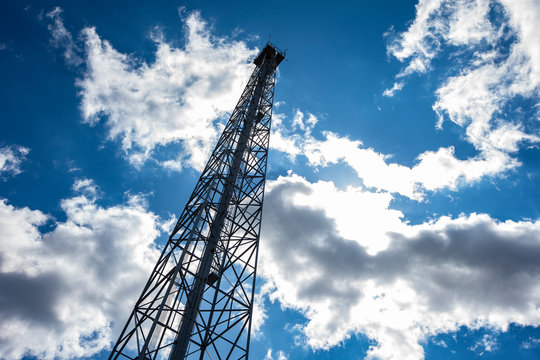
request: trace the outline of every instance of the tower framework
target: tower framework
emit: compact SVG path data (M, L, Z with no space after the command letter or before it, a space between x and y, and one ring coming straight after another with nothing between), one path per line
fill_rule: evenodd
M108 359L171 359L247 359L248 355L263 200L274 91L277 67L285 55L269 42L254 61L255 68L227 124L165 246L158 261Z

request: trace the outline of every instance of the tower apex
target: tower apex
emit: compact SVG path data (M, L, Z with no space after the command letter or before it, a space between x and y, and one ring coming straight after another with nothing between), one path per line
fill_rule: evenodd
M255 59L253 63L258 66L262 63L264 58L270 59L275 57L276 61L276 67L280 64L285 57L285 53L280 50L274 45L270 42L268 42L261 52Z

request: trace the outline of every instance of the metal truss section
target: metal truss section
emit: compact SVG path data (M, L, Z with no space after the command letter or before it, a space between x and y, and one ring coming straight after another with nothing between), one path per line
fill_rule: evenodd
M273 101L277 67L285 55L269 43L253 62L256 66L221 136L158 261L108 359L171 359L247 359L248 355L257 261Z

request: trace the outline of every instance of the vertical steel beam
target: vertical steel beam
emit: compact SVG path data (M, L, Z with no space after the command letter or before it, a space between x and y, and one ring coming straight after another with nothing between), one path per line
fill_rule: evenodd
M229 172L226 178L224 190L219 203L216 215L210 228L210 235L204 251L201 263L195 278L195 283L189 295L185 313L182 319L179 332L171 353L170 360L181 360L185 358L188 346L202 298L205 286L207 282L210 272L210 268L216 252L217 245L222 233L226 215L233 193L234 187L238 177L241 163L247 146L249 137L256 117L256 112L261 100L262 90L266 82L270 66L267 62L261 68L247 113L244 119L243 127L238 140ZM201 351L200 357L204 357L204 351Z

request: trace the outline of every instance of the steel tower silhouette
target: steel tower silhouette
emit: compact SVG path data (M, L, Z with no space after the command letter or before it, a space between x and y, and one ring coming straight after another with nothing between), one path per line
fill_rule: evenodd
M269 42L254 61L255 68L200 177L158 261L108 359L215 359L247 359L248 355L262 210L276 71L285 55Z

